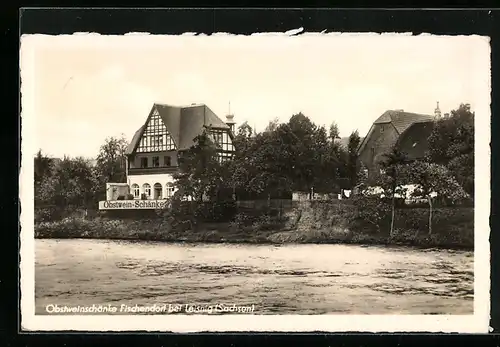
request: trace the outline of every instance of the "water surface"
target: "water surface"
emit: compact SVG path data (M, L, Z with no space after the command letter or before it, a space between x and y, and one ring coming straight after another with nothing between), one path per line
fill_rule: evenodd
M438 250L424 250L400 247L345 245L284 245L172 244L149 242L90 240L36 240L35 302L37 314L46 314L46 304L79 305L106 304L119 305L186 304L209 305L254 305L256 314L473 314L473 252Z

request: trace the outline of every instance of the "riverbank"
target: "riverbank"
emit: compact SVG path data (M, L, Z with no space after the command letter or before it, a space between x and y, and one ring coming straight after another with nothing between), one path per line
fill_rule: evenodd
M441 248L474 250L474 228L473 223L452 224L445 232L442 228L436 228L436 233L428 235L426 230L409 228L405 229L396 228L393 237L384 232L375 233L359 230L353 231L341 226L333 226L323 223L318 224L305 228L303 224L299 226L288 223L280 228L272 228L255 225L244 228L237 227L232 223L202 223L184 228L172 228L168 221L158 218L136 220L132 219L95 218L91 219L73 218L67 218L62 220L35 224L35 238L42 239L93 239L132 240L201 243L236 243L259 244L303 244L307 243L330 244L394 245L409 246L424 248Z

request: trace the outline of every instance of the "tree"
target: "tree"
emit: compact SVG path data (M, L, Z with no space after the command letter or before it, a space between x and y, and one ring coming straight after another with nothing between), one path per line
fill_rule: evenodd
M469 104L461 104L456 110L452 110L449 116L446 116L436 121L434 128L429 138L429 150L428 157L429 161L437 164L444 165L449 169L451 173L468 194L473 198L474 190L474 113L472 112Z
M338 126L336 122L334 122L336 121L332 122L329 128L329 137L331 141L333 141L340 138L339 134L340 134Z
M45 178L50 175L53 168L54 162L53 158L51 158L46 155L42 153L41 148L37 153L34 159L34 180L35 186L39 185L43 180Z
M350 180L351 188L355 187L357 183L358 173L359 172L358 155L357 151L360 144L360 139L359 134L357 130L354 130L349 137L348 147L347 168L347 174Z
M217 159L217 149L215 143L209 138L209 128L195 138L195 144L181 155L179 159L179 172L174 175L175 185L179 188L178 192L185 196L191 196L197 201L201 202L206 197L211 198L215 197L217 193L224 183L225 177L223 168L226 166L221 165Z
M124 136L117 138L111 137L106 139L104 144L100 148L97 158L96 169L101 179L101 184L104 186L106 182L122 183L126 182L126 166L127 159L125 153L128 143Z
M314 144L317 139L316 135L318 128L310 119L301 113L299 113L292 116L286 126L290 132L289 141L289 149L292 155L290 158L292 165L292 176L295 190L312 192L315 179L315 166L317 162L317 156L314 151L318 148Z
M248 148L252 138L254 134L253 130L246 120L245 122L241 124L238 128L235 136L233 140L233 144L237 152L246 152L247 148Z
M252 128L248 123L246 120L244 123L243 123L238 127L236 136L241 138L245 138L246 139L251 138L254 133L253 129Z
M455 202L465 199L469 196L445 166L433 163L418 161L405 166L406 171L405 176L408 182L416 185L417 187L412 194L415 197L423 198L428 201L429 207L428 234L432 235L433 197L437 196L448 199Z
M56 206L60 209L65 209L69 207L80 207L87 208L92 204L96 203L95 192L98 185L97 178L89 160L81 157L73 158L65 157L54 165L53 173L44 180L40 186L40 188L36 195L45 203Z
M272 132L276 130L280 123L279 120L279 118L275 117L271 122L270 120L264 131L267 132Z
M349 223L353 228L366 227L379 233L384 220L386 220L388 213L388 206L385 202L385 200L381 200L379 196L371 194L368 188L368 177L363 167L358 174L357 184L354 188L354 193L351 199L354 207L355 207L348 216Z
M402 183L403 182L404 166L407 162L407 158L406 154L400 151L395 146L389 153L385 153L381 162L382 172L380 176L380 185L384 191L386 196L391 199L391 214L390 235L393 236L394 231L395 209L395 198L397 194L401 196L405 194Z

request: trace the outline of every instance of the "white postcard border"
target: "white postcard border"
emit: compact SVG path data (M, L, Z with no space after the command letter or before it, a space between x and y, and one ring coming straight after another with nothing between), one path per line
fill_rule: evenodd
M475 118L475 189L476 201L475 210L474 299L474 315L306 315L235 315L213 316L201 315L123 316L45 316L35 315L35 300L34 193L33 189L34 175L33 157L36 151L33 141L36 127L34 89L36 74L34 67L36 51L46 45L79 46L83 44L104 45L116 36L84 34L51 36L45 35L30 35L22 37L20 63L21 68L22 126L22 164L20 174L21 227L20 262L21 306L21 329L27 331L115 331L218 332L242 331L331 332L360 331L369 332L453 332L488 333L490 300L490 247L489 243L490 189L490 92L490 68L480 71L485 82L485 90L477 91L474 99L477 103L475 109L480 116ZM172 36L140 34L123 35L121 44L135 46L172 42ZM478 59L484 59L484 66L491 67L489 38L472 35L465 38L484 41L484 52L478 53ZM334 33L307 33L287 39L299 40L312 35L348 35L371 36L380 34ZM206 39L229 39L234 38L251 40L254 36L219 34L211 36L202 36ZM290 33L272 33L263 35L266 39L286 36ZM383 34L408 37L404 34ZM197 38L183 35L188 40ZM276 45L276 39L271 44ZM426 34L418 36L431 36Z

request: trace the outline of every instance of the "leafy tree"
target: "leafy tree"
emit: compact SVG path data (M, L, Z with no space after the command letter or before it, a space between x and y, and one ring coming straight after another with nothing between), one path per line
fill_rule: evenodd
M276 130L280 123L278 118L277 117L273 119L273 120L269 122L264 131L267 132L272 132Z
M41 150L39 150L36 155L34 161L34 179L35 187L41 183L43 179L50 175L53 168L54 162L53 158L48 157L47 155L43 154Z
M350 180L351 187L356 187L359 169L358 155L357 151L360 144L360 139L359 134L356 129L349 137L348 148L348 154L346 166L347 166L347 174Z
M378 233L381 231L381 227L388 214L388 206L385 202L385 200L381 200L379 196L373 195L368 191L368 177L363 167L358 174L357 185L355 188L355 193L351 198L354 208L348 216L349 224L356 229L359 228L364 228L368 227L369 230L372 230Z
M106 139L104 144L100 148L97 158L96 169L101 180L101 183L105 185L106 182L122 183L126 182L126 165L127 159L125 153L128 143L125 137L117 138L111 137Z
M237 130L237 134L236 135L241 138L247 138L245 139L251 138L254 133L253 129L252 128L248 123L246 120L245 122L240 125Z
M197 201L203 201L205 197L214 198L224 182L224 174L223 169L225 166L221 165L217 159L217 149L215 143L209 138L209 131L208 129L195 138L195 144L181 155L179 159L179 172L174 175L175 184L179 189L177 193L187 196L191 196Z
M313 178L312 185L317 192L329 193L336 182L336 179L338 175L336 168L337 161L337 157L332 145L328 140L328 135L326 129L323 127L318 127L313 135L312 150L312 154L314 163L313 170Z
M329 138L333 141L340 138L339 134L340 134L338 126L336 122L332 122L329 129Z
M447 166L451 173L468 194L473 198L474 190L474 113L472 112L469 104L461 104L457 109L452 111L449 115L442 118L436 121L433 131L429 138L429 148L428 158L431 162Z
M391 201L391 216L390 235L392 236L394 232L395 208L395 199L396 195L404 195L405 193L403 186L404 178L404 169L403 165L407 164L407 158L406 154L400 151L395 146L390 153L384 153L381 165L383 171L380 177L380 187L384 190L385 194Z
M237 160L234 163L233 179L237 187L259 195L267 193L268 197L274 194L278 194L289 189L291 185L290 172L291 165L289 159L292 154L291 147L294 136L287 127L283 125L279 125L275 131L262 133L253 138L250 146L247 152L236 156Z
M318 148L314 145L317 138L316 136L318 128L310 119L301 113L299 113L292 116L286 126L289 130L292 136L290 136L290 150L292 154L290 160L292 164L292 178L295 190L311 192L315 181L316 162L317 156L315 152Z
M416 161L404 167L406 168L405 176L408 183L415 184L417 187L412 194L415 197L423 198L427 200L429 205L428 235L432 234L433 196L438 196L456 202L468 198L469 196L444 165L419 161Z
M37 193L39 199L45 203L54 205L61 209L67 208L70 206L87 208L96 203L95 194L96 188L98 184L92 165L89 160L81 157L75 158L65 157L55 164L52 175L43 180Z
M250 125L245 120L245 122L241 124L238 128L235 136L233 140L233 144L236 150L236 152L245 153L250 145L251 140L254 134L254 132Z

